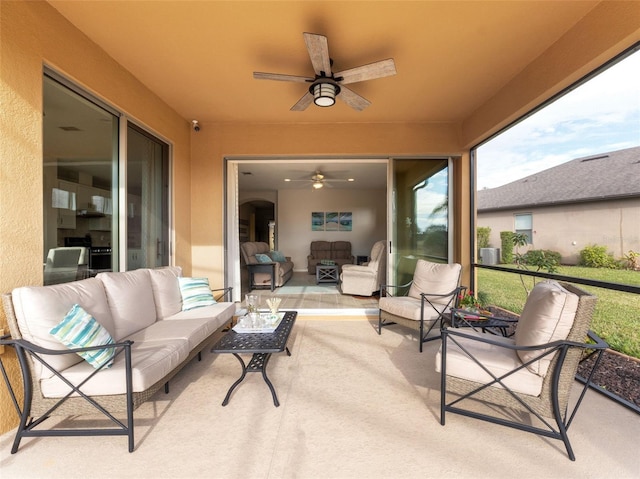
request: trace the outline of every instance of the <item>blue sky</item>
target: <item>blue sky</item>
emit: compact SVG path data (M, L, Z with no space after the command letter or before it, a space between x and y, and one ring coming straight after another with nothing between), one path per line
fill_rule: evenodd
M576 158L632 147L640 146L640 52L636 52L514 127L478 148L478 189L497 187Z

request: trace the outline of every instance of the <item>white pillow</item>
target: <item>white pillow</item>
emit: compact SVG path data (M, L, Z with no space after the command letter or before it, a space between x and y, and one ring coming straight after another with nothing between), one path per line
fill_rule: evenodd
M514 337L516 346L532 346L544 344L559 340L565 340L571 330L577 309L579 297L575 294L568 291L555 281L545 281L536 284L527 299L517 325ZM547 372L550 363L554 355L549 355L527 366L532 372L544 377ZM517 351L518 355L522 361L526 362L541 354L544 350L533 350L531 351Z
M76 303L58 325L51 329L50 334L52 335L70 349L112 344L114 341L108 331L80 306ZM76 353L98 370L104 363L108 369L113 363L115 348L107 348Z
M178 279L183 303L182 304L182 310L185 311L196 308L216 304L216 302L210 288L208 278L189 278L179 277Z

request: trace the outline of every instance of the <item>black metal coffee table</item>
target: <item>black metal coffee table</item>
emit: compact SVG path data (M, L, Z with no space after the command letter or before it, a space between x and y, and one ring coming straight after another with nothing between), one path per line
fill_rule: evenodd
M279 404L274 386L267 376L266 369L270 358L273 353L286 351L287 355L292 355L286 345L298 313L294 311L287 311L274 333L238 333L231 330L220 339L211 349L211 353L232 353L239 361L242 367L242 372L240 378L232 384L221 406L226 406L234 389L242 382L248 372L261 372L264 380L272 393L274 404L277 408ZM252 357L247 365L239 354L252 353Z

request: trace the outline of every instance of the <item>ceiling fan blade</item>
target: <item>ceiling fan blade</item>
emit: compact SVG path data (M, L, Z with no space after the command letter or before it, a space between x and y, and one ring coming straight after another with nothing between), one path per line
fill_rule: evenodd
M308 91L305 95L298 100L298 102L291 107L290 111L303 111L312 103L314 98L312 94Z
M302 82L313 82L315 78L311 78L299 76L282 74L270 73L258 72L254 72L253 75L254 79L271 80L281 81Z
M341 85L390 76L395 75L396 71L395 64L393 58L380 61L346 70L335 74L336 79L343 78L339 81Z
M354 109L358 111L362 111L372 103L346 87L341 86L341 90L337 98L341 100Z
M307 33L303 33L305 41L313 67L316 74L321 76L323 71L326 76L331 76L331 63L329 55L328 44L327 38L325 36L311 33Z

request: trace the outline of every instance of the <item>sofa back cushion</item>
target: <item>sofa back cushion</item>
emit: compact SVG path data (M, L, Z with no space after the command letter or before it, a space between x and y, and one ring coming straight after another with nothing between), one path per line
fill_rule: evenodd
M310 245L310 256L314 259L318 260L327 259L332 259L332 243L327 241L313 241Z
M60 323L75 304L79 305L107 330L113 338L116 330L105 292L102 283L94 277L89 279L56 285L44 286L33 286L17 288L12 291L12 301L18 325L23 338L41 347L56 350L67 350L68 348L50 334L51 329ZM56 369L60 371L82 361L81 357L76 354L47 356L46 360ZM43 378L51 377L52 373L36 361L34 364L36 377Z
M246 264L257 264L258 262L255 256L257 254L265 254L269 253L269 244L262 242L245 242L240 245L244 260Z
M149 270L154 300L156 308L156 315L158 319L166 318L175 314L182 310L182 299L178 281L178 278L182 276L182 268L169 266Z
M347 241L336 241L332 243L332 259L351 259L351 243Z
M566 339L573 325L579 301L578 295L568 291L555 281L545 281L536 284L529 294L517 325L514 337L516 346L535 346ZM541 376L545 376L551 361L555 355L551 354L527 366L529 370ZM522 361L526 362L541 354L543 350L524 351L518 350L518 355Z
M115 334L113 338L118 341L156 322L156 306L154 300L150 274L149 269L139 269L126 272L112 272L100 273L95 277L103 283L115 327Z
M417 299L421 299L421 293L427 293L426 297L430 302L445 305L449 304L451 296L430 296L433 295L444 295L453 291L458 287L460 279L461 265L456 263L450 264L445 264L435 263L424 260L418 260L416 266L413 278L413 282L407 295Z

